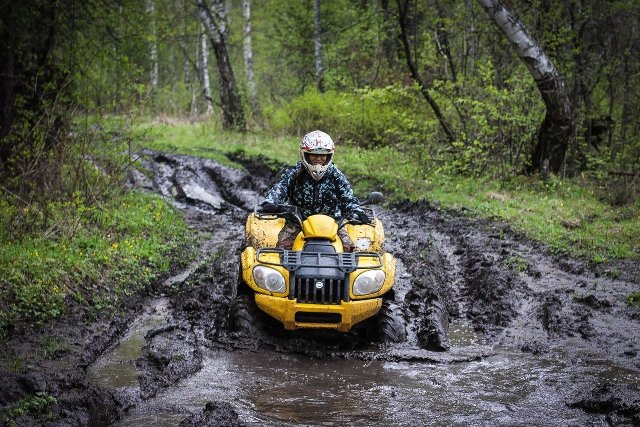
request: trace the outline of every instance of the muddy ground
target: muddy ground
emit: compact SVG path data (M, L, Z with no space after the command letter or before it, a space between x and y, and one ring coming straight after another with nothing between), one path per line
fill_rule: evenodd
M400 304L407 327L407 342L396 344L376 343L360 327L348 334L335 333L285 332L268 320L260 337L246 337L230 330L228 316L235 285L246 216L267 189L274 176L262 163L235 158L246 166L247 172L233 170L208 160L145 151L144 162L150 175L132 174L132 185L159 193L176 204L193 230L197 260L154 285L147 294L135 297L126 308L111 319L88 321L81 312L37 330L27 326L15 331L0 351L0 405L5 411L22 398L42 392L55 397L40 416L24 415L15 419L17 425L456 425L640 425L640 310L626 304L625 296L640 289L640 265L629 262L593 266L581 260L557 256L500 223L466 218L463 212L447 212L425 203L404 203L376 208L386 230L386 247L398 260L394 299ZM343 384L339 392L314 380L308 371ZM55 351L43 351L43 340L66 343ZM269 389L290 396L285 404L268 396Z

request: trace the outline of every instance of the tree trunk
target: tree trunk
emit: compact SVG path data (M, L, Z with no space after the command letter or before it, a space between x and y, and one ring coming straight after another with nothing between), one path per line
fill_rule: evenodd
M152 99L155 99L158 87L158 63L157 42L156 37L155 14L154 0L147 0L147 12L149 16L151 32L150 51L151 68L150 72L151 94Z
M435 39L438 51L446 60L449 67L449 71L451 72L451 79L453 82L457 82L457 71L450 48L449 40L449 36L442 23L446 18L444 11L438 0L436 0L435 3L439 20L436 26Z
M321 0L314 0L314 18L315 40L315 62L316 74L317 88L320 93L324 92L324 72L322 56L321 27L320 10L321 12Z
M251 37L251 15L250 11L251 5L251 0L243 0L243 16L244 20L243 33L243 49L247 87L249 101L254 117L257 117L261 114L257 100L256 89L253 66L253 55Z
M197 87L200 82L201 84L200 75L200 71L197 64L200 64L200 46L199 41L196 42L195 57L195 63L196 65L195 70L196 78L193 79L189 78L191 73L192 63L187 57L185 60L185 82L187 86L191 88L191 105L190 118L192 122L197 120L200 113L198 100Z
M382 38L382 47L389 69L393 70L395 68L397 61L397 50L396 45L397 39L393 30L392 18L392 14L389 8L389 0L381 0L380 5L382 10L383 18L381 40Z
M224 128L233 128L245 131L246 125L245 118L241 100L239 96L235 79L227 49L227 44L225 35L221 30L222 26L217 24L215 19L204 0L196 0L200 18L209 34L212 44L217 63L220 79L220 90L221 106L223 114L223 119L222 123ZM220 0L215 1L216 6L222 4Z
M409 0L396 0L398 8L398 16L401 33L401 40L404 48L406 61L412 77L416 81L425 100L429 103L446 135L449 142L453 142L456 138L447 121L443 115L438 105L430 95L428 87L426 83L420 74L412 56L407 29Z
M205 100L207 107L206 111L206 115L209 116L213 113L213 102L212 97L209 77L208 62L208 52L207 39L206 32L202 24L201 44L200 67L200 72L202 80L203 89L202 89Z
M539 131L537 141L532 154L531 171L541 171L544 177L549 172L558 173L562 169L569 141L575 137L576 124L571 102L566 91L563 78L537 42L531 37L521 21L512 11L508 10L500 0L478 0L496 26L503 32L527 67L535 81L546 107L546 114Z

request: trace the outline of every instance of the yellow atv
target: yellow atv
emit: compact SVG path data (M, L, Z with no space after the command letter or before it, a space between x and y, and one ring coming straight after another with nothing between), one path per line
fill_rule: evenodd
M400 307L384 295L391 295L395 277L395 260L391 254L383 252L384 233L382 224L376 217L373 209L364 206L382 201L382 193L374 192L361 204L370 221L368 225L353 220L344 220L339 223L328 215L312 215L302 222L297 208L289 205L278 205L278 213L261 213L257 207L248 217L246 224L246 246L241 255L240 277L232 312L232 324L237 331L252 335L261 328L260 315L256 308L281 322L285 329L292 330L301 328L332 329L347 333L354 325L378 314L376 333L381 340L399 342L405 339L404 323L401 319ZM277 248L278 235L287 220L300 222L302 230L295 239L292 250ZM354 244L354 252L344 252L338 233L339 227L345 227Z

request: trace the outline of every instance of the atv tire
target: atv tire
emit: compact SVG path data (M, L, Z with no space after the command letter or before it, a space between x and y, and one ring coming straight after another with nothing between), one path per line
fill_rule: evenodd
M406 324L402 311L401 306L390 300L383 300L383 304L379 312L376 317L376 325L377 340L384 343L398 343L406 341L406 332L405 328Z
M261 312L250 296L242 294L238 294L231 305L230 312L231 327L232 331L236 332L249 337L256 337L264 327L264 323Z

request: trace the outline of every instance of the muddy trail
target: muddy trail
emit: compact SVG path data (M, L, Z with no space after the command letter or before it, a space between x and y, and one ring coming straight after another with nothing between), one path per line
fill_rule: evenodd
M94 332L94 346L81 352L81 372L68 387L57 385L63 421L51 421L50 425L182 426L221 425L410 425L487 426L502 425L571 426L640 425L640 310L626 304L625 296L640 289L640 267L632 263L618 263L615 275L581 261L553 255L502 224L465 218L462 214L442 211L425 203L402 203L375 209L385 228L385 249L397 258L394 298L406 323L407 341L395 345L371 341L361 327L346 334L335 332L286 331L269 321L259 336L250 338L231 331L228 313L238 278L238 258L243 244L245 219L275 177L262 163L234 157L247 171L236 171L209 160L145 151L145 165L151 174L131 176L132 185L159 193L176 204L197 237L198 256L193 263L155 286L153 295L131 309L131 315ZM18 394L19 379L11 378Z

